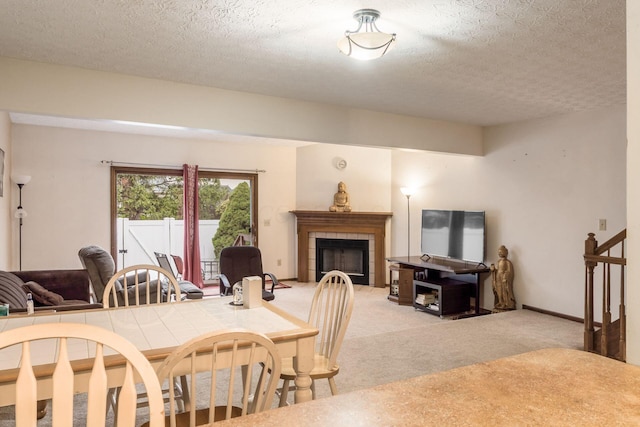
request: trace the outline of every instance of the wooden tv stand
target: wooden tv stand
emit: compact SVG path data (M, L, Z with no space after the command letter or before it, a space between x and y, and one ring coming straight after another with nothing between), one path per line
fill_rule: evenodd
M413 270L413 307L432 314L443 316L449 314L466 311L469 309L470 288L472 287L475 295L474 314L478 315L482 314L480 308L480 274L491 271L485 264L433 257L425 261L419 255L409 257L395 257L387 258L387 261L398 264L401 268ZM438 295L438 306L428 304L424 305L416 302L416 296L421 293L431 293Z

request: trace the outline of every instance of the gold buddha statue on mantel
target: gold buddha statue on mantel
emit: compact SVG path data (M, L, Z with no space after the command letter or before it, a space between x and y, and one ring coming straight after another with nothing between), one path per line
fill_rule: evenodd
M351 212L351 209L349 199L349 195L346 191L346 184L343 182L338 182L338 192L334 194L334 203L329 209L330 212Z

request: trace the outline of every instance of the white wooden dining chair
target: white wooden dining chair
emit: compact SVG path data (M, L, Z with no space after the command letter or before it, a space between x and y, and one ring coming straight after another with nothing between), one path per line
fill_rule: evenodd
M86 416L86 425L104 425L107 401L108 385L108 375L104 364L113 363L113 357L123 357L126 363L118 410L116 416L118 424L122 426L133 426L136 421L136 383L141 381L147 393L149 405L149 426L154 427L164 425L164 407L160 386L154 369L142 353L130 342L111 331L92 325L69 323L53 323L32 325L13 329L0 333L0 352L7 351L15 352L17 360L20 360L15 390L15 425L19 427L36 425L37 405L40 388L50 387L52 404L52 425L73 426L74 409L75 379L71 358L79 339L94 357L90 364L85 364L89 370ZM51 370L51 382L46 381L38 382L34 371L41 373L43 369L49 370L50 366L34 368L34 364L39 366L37 350L42 348L42 340L56 340L55 361ZM105 362L105 358L109 358L111 362Z
M150 304L167 302L171 302L171 295L175 295L175 301L181 301L181 294L179 284L171 272L152 264L140 264L124 268L116 272L111 278L105 286L102 300L104 308Z
M102 299L104 308L135 306L151 304L181 302L180 286L172 273L160 267L153 265L140 264L127 267L116 272L106 285ZM179 407L183 409L183 387L186 383L186 378L176 379L174 386ZM109 406L107 410L114 408L118 405L118 388L113 388L109 394ZM138 407L146 406L145 396L142 392L139 397ZM168 395L168 390L163 388L163 395ZM176 295L173 300L170 295Z
M334 377L340 372L337 358L342 343L352 314L354 301L354 291L352 282L349 276L343 272L335 270L325 274L317 285L311 305L308 322L319 330L315 343L314 365L310 373L311 380L312 399L316 399L315 382L320 379L328 379L332 395L337 395L337 388ZM289 391L294 389L291 383L296 377L292 358L285 358L282 362L282 369L281 378L283 382L282 388L278 390L280 397L279 406L286 406Z
M189 403L186 412L178 413L172 399L169 404L169 410L166 416L168 425L174 427L202 425L259 412L271 408L281 370L281 359L274 343L265 335L241 329L229 329L210 332L190 340L174 350L157 369L160 382L167 380L171 383L176 375L190 373L189 396L198 396L201 400L200 408L195 401Z

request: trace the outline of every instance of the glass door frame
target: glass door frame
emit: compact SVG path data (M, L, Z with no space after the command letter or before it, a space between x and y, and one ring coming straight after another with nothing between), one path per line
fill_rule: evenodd
M110 168L110 221L111 225L110 252L114 260L118 260L117 221L117 174L163 175L172 176L182 176L183 172L181 168L142 167L118 166L112 165ZM250 193L250 231L252 239L252 245L258 247L258 173L219 171L203 169L198 171L198 175L199 179L203 178L232 179L236 180L249 181Z

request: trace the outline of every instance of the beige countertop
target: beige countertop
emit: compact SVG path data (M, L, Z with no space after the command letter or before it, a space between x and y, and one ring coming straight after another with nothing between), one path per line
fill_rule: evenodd
M294 405L215 424L234 426L346 426L415 426L422 425L447 426L475 426L479 425L500 426L640 426L640 368L580 350L562 349L544 349L452 370L418 377L314 401Z

